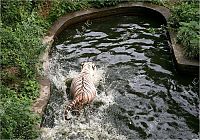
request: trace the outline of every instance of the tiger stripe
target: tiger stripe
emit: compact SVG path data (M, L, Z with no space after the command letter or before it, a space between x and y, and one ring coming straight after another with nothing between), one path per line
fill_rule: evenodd
M94 76L96 68L94 64L91 62L87 62L83 63L81 72L80 73L77 77L73 79L71 84L70 91L71 97L73 97L73 99L70 103L70 104L66 106L64 114L66 119L68 111L75 109L73 108L78 108L78 110L82 109L85 105L90 104L94 99L96 95L96 89L94 83Z

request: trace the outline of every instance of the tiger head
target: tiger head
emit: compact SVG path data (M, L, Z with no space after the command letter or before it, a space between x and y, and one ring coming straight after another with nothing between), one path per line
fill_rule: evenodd
M96 67L94 63L92 62L85 62L81 63L81 65L82 71L80 72L85 72L90 73L93 77L96 71Z

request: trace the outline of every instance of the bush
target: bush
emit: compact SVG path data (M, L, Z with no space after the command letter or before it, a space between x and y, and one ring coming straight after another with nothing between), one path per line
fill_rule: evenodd
M177 37L178 42L182 44L184 48L185 55L188 57L193 58L197 58L198 60L199 54L199 44L200 34L200 30L199 23L195 21L190 21L189 23L183 22L180 23L181 27L179 27Z
M51 5L52 5L48 18L48 20L51 24L53 22L60 17L66 13L67 13L80 10L81 9L88 8L89 6L88 1L80 1L76 0L74 1L58 0L53 0L55 1L51 1Z
M23 85L20 92L20 97L29 99L33 100L37 98L35 97L38 97L39 93L39 86L38 82L35 81L37 80L26 80L28 81L24 81L23 84Z
M37 116L32 113L29 108L30 106L30 100L22 100L18 98L17 97L16 92L8 89L8 88L1 86L1 92L0 111L1 131L1 139L14 139L18 138L23 139L32 139L37 138L39 132L36 127L40 120ZM5 95L8 97L10 98L2 98L2 94L5 97Z
M39 122L38 117L31 112L30 109L31 104L35 98L39 95L39 86L36 77L37 75L35 65L38 61L40 53L46 48L42 43L41 39L46 29L49 24L42 19L38 15L34 10L31 1L24 1L1 1L1 12L2 16L0 35L1 33L1 49L0 53L1 59L0 63L1 67L1 73L0 71L1 81L0 85L1 91L0 112L1 126L1 139L32 139L38 137L38 129L36 129Z
M22 20L21 18L21 13L22 15L23 11L27 11L30 12L31 8L31 2L29 1L13 1L15 0L9 1L4 0L2 1L1 2L1 16L2 14L1 18L3 25L4 26L15 27L17 23L21 21Z
M2 66L6 66L13 65L20 68L24 74L24 76L31 77L29 76L33 75L34 70L34 66L38 61L38 55L43 51L45 47L42 44L40 37L42 36L42 32L44 31L40 26L35 23L33 17L30 17L26 19L26 20L21 23L23 24L17 24L15 29L13 29L9 27L2 28L1 32L0 33L2 37L1 40L2 40L1 49L1 59L2 61L0 62Z
M169 25L173 28L174 28L177 33L177 39L178 43L182 44L184 48L185 56L187 56L189 58L198 58L199 56L199 41L200 37L199 28L199 20L200 16L199 11L199 5L198 1L192 0L191 1L185 2L180 2L171 8L172 15L169 20Z
M169 20L169 23L172 27L177 28L181 26L180 23L183 22L195 21L199 21L199 3L196 1L192 1L188 2L181 2L171 7L171 11L172 15Z
M114 6L123 1L121 0L92 0L88 2L92 5L92 7L98 8L107 7Z

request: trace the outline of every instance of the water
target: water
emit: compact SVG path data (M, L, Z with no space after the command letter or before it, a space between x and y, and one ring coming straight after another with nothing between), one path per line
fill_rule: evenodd
M198 114L199 96L198 77L194 77L185 75L181 75L175 70L169 48L165 30L160 22L154 20L146 17L130 16L114 16L96 20L88 21L72 26L62 32L55 42L51 51L50 70L49 76L53 86L51 96L42 122L43 130L41 138L46 139L115 139L123 140L132 139L194 139L198 138L199 124ZM80 69L80 63L85 61L91 61L95 62L98 68L97 79L96 83L98 94L93 104L86 108L86 112L82 111L80 116L74 116L70 121L63 121L63 109L70 99L68 96L69 88L66 84L65 81L76 76Z

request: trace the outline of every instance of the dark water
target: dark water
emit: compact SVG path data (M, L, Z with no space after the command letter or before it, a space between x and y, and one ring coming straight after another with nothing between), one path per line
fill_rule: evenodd
M128 16L115 16L97 20L87 21L73 26L66 30L59 36L55 42L51 52L51 78L52 82L55 86L52 91L52 95L44 117L43 126L52 128L59 124L54 123L57 116L62 116L63 105L68 101L67 93L60 92L65 91L64 84L58 81L63 78L71 71L80 71L80 63L86 61L94 61L98 68L104 69L104 76L103 81L98 86L98 96L96 102L95 100L88 112L90 120L90 124L79 120L75 122L65 122L65 125L71 130L57 129L55 133L60 133L65 132L65 134L59 135L60 138L75 139L139 139L189 139L198 138L199 124L198 114L199 96L199 85L198 77L194 77L177 73L174 66L170 52L166 35L165 30L159 22L146 17ZM92 129L87 131L79 127L79 123ZM62 117L56 119L62 121Z

